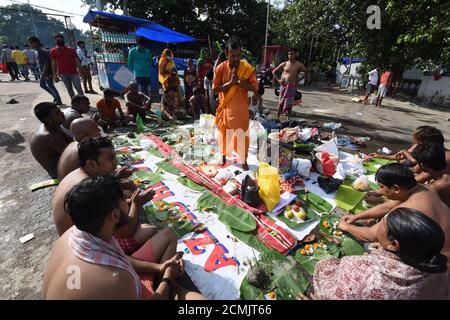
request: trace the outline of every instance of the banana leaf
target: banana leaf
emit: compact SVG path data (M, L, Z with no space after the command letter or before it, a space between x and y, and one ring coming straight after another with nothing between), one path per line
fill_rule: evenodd
M360 192L356 190L352 187L353 180L347 178L341 185L338 190L336 194L336 205L341 208L348 211L352 211L364 197L366 193L364 192Z
M307 213L312 216L318 217L317 213L325 213L323 212L329 213L333 208L333 206L325 200L319 196L315 194L310 192L306 192L305 190L301 190L297 192L297 196L303 201L307 203Z
M345 236L341 244L341 251L343 256L353 256L362 255L365 251L363 246L358 242L349 236Z
M269 275L270 279L269 283L262 288L257 288L249 284L247 276L243 281L240 288L240 298L244 300L260 300L264 299L264 295L273 290L277 295L277 299L284 300L295 300L298 295L305 292L309 285L308 279L302 272L302 267L293 259L282 256L280 259L275 259L267 260L263 258L258 262L258 266L264 270Z
M192 223L188 220L183 220L183 222L179 223L175 221L169 221L170 215L168 211L160 211L152 205L144 208L145 213L147 220L147 222L155 226L160 230L167 227L171 228L175 233L178 239L182 238L186 234L193 232L193 227Z
M150 154L159 158L164 158L164 156L158 149L151 147L145 150L150 153Z
M374 166L380 165L384 165L395 162L396 161L390 160L375 158L374 158L369 161L363 163L364 168L366 169L366 173L370 175L370 174L374 174L379 170Z
M172 166L167 159L156 164L157 167L167 172L175 175L179 175L181 172L173 166Z
M197 192L201 192L205 191L205 188L198 184L193 181L187 177L180 177L176 180L180 183L186 187L192 190Z
M219 220L231 228L239 231L246 232L250 232L256 229L257 224L255 218L247 211L237 206L233 205L234 206L229 206L225 207L223 211L219 215Z
M340 252L339 248L336 245L327 243L327 250L320 248L316 249L313 255L309 256L307 255L303 255L300 253L300 249L296 251L295 256L296 261L301 264L304 268L311 276L314 275L315 266L319 261L334 257L338 257Z
M210 211L219 214L223 211L225 205L218 197L214 196L211 192L207 191L205 191L202 195L197 201L197 207L199 211Z
M137 186L142 187L146 187L151 186L163 180L163 178L161 175L145 170L138 170L133 172L129 179L134 181L136 180L140 180L140 185Z

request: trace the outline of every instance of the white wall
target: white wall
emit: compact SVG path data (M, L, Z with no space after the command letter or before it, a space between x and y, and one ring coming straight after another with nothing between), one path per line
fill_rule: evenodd
M423 76L422 82L419 88L418 96L426 100L437 104L444 105L450 105L450 76L443 77L439 80L435 81L433 76Z
M404 80L405 79L414 80L419 80L423 79L423 71L414 67L412 68L404 71L402 76Z

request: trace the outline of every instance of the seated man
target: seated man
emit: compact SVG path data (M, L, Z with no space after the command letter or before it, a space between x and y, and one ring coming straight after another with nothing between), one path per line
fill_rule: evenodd
M450 208L450 166L447 165L445 160L445 148L439 144L428 144L426 145L419 145L416 149L416 160L423 171L430 175L431 179L429 186L438 193L442 201L446 203Z
M87 118L79 118L81 119L76 119L71 123L70 130L75 139L75 141L69 144L62 154L58 162L57 171L59 180L62 181L65 176L79 167L78 148L78 143L87 138L96 138L101 136L101 132L95 121L91 119Z
M208 103L207 99L201 92L200 88L196 87L194 87L193 92L193 94L189 100L189 105L188 109L191 114L193 115L194 119L199 119L201 113L205 113L207 108Z
M119 101L115 97L119 96L115 91L108 89L104 89L104 98L98 101L96 105L98 111L98 115L94 116L94 120L105 130L111 129L115 127L125 125L132 120L131 117L126 117L123 112ZM116 110L118 110L120 117L117 116Z
M57 106L56 104L48 102L44 102L39 104L33 109L36 116L42 123L32 136L30 142L30 149L33 156L53 179L57 178L57 163L64 149L74 140L64 132L61 127L64 120L64 115Z
M54 194L52 204L53 218L57 231L60 236L74 224L64 207L64 198L71 188L82 180L88 177L105 175L114 173L117 166L117 161L113 146L110 140L105 137L91 139L85 139L79 143L78 150L79 163L80 167L69 174L61 181ZM154 227L147 224L138 224L138 210L140 210L142 205L150 201L154 195L153 190L140 193L136 190L132 197L136 201L136 205L131 206L129 214L129 220L127 224L118 230L115 234L119 243L126 254L132 253L138 249L150 238L155 235L157 231Z
M77 94L71 100L71 107L68 108L63 111L65 119L63 126L65 129L70 130L70 126L71 124L75 119L82 118L82 114L89 112L90 108L90 102L88 98L86 96Z
M113 237L114 233L127 223L128 205L118 180L109 174L105 176L86 178L69 190L63 205L67 210L75 225L65 232L57 242L49 259L43 282L43 294L45 299L84 300L97 299L120 300L124 299L129 300L143 299L166 300L171 299L184 300L205 299L201 294L187 291L175 282L183 272L182 252L176 253L176 240L164 231L156 235L131 257L125 255ZM79 277L74 281L74 270ZM136 205L134 200L131 206Z
M135 118L138 113L145 120L146 113L150 112L151 106L151 100L149 97L138 91L138 84L134 82L130 83L128 89L130 90L124 96L126 104L127 110L126 114Z
M402 150L398 152L394 155L382 155L375 153L371 154L371 156L384 159L401 161L402 163L411 168L412 171L417 174L415 179L420 183L425 183L430 179L430 175L422 170L417 164L415 157L416 152L415 151L418 145L433 143L444 145L444 138L441 132L437 129L433 127L429 126L419 126L413 134L413 144L406 150ZM450 151L446 149L446 160L447 166L450 166Z
M444 230L446 241L442 253L450 259L450 209L441 200L436 192L424 186L417 183L412 172L406 167L397 163L393 163L381 167L376 174L376 180L381 189L380 192L390 200L356 215L345 215L339 224L338 228L366 242L377 242L377 230L380 224L380 222L370 227L365 227L352 225L353 222L366 219L380 219L397 208L410 208L421 212L435 221Z
M162 111L165 116L170 120L184 120L186 115L186 111L182 108L178 98L178 93L175 88L171 88L164 91L162 98Z

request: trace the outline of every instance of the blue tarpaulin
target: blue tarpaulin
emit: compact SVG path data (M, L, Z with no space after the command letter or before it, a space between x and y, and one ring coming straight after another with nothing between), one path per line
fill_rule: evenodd
M355 58L343 57L345 58L340 58L340 60L343 64L347 65L350 64L350 59L352 64L354 63L358 63L363 61L362 60L361 58Z
M82 21L92 25L98 15L110 20L113 20L129 24L136 27L137 29L135 33L137 35L142 36L150 40L165 43L171 43L192 42L196 41L196 39L187 35L174 31L156 23L143 19L129 16L119 15L102 11L94 11L90 10L86 15Z

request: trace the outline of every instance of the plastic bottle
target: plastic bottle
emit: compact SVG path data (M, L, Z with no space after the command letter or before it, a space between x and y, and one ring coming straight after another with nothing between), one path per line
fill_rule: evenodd
M157 117L157 122L158 124L162 124L162 113L161 106L159 103L158 106L156 110L155 109L155 113Z

